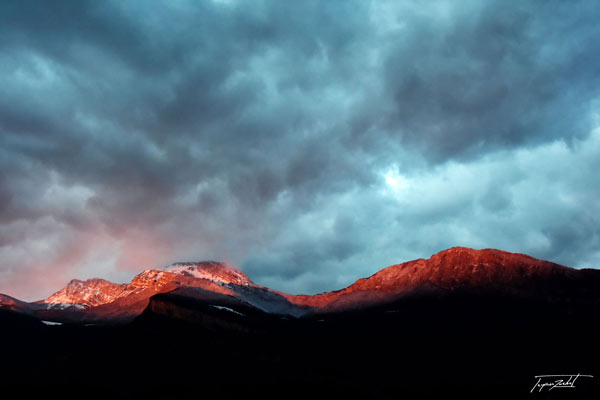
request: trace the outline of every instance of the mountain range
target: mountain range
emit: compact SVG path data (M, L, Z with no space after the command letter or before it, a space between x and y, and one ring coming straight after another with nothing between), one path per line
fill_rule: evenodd
M248 276L238 269L223 263L209 261L176 263L163 269L148 269L135 276L130 283L119 284L96 278L83 281L76 279L72 280L62 289L43 300L27 303L0 293L0 307L57 322L128 322L142 313L149 305L153 296L160 293L196 298L211 297L216 306L222 303L251 307L266 313L299 317L304 315L354 310L392 302L402 297L424 292L442 294L463 290L493 292L522 298L547 297L555 301L579 299L596 294L592 291L600 286L600 271L593 269L577 270L527 256L493 249L476 250L462 247L456 247L438 253L427 259L420 259L390 266L341 290L311 295L291 295L254 284Z
M599 376L600 298L600 271L595 269L574 269L524 255L492 249L476 250L457 246L425 258L391 266L340 290L313 295L293 295L257 285L239 269L219 262L187 262L141 272L129 283L119 284L100 279L72 280L63 288L42 301L26 302L0 294L0 318L3 343L12 343L0 373L0 385L33 380L42 386L64 383L90 386L132 395L140 387L135 384L160 370L161 383L179 382L179 395L190 394L190 381L214 382L219 391L225 386L236 392L252 387L260 395L267 389L279 388L292 397L305 398L312 391L386 397L407 393L411 397L444 393L469 393L491 397L490 391L503 396L531 395L527 389L536 373L586 373ZM591 380L577 390L580 396L598 395L598 380ZM372 381L385 380L374 388ZM115 359L124 359L126 364L115 363ZM81 364L94 371L89 375Z

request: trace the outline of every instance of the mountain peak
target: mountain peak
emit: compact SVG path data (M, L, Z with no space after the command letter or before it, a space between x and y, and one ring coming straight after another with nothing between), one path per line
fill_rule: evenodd
M513 253L501 250L488 248L479 250L465 247L453 247L435 254L427 261L433 265L442 265L455 271L457 268L470 270L474 267L481 268L491 268L495 267L505 270L505 273L528 270L540 272L554 270L558 269L563 270L570 270L570 268L554 263L548 261L537 259L528 255L519 253Z
M528 255L517 253L512 253L507 251L491 248L477 249L466 247L460 246L456 246L441 251L431 256L431 259L447 256L468 256L477 258L494 257L511 257L513 256L526 258L530 260L538 260Z
M248 286L253 284L249 277L240 270L234 267L224 263L212 261L204 261L200 262L177 262L165 268L165 271L182 275L191 276L197 278L210 280L219 283L232 283L237 285Z
M127 285L121 284L116 284L106 280L97 278L93 278L85 281L74 279L69 282L64 288L53 294L45 300L43 302L52 306L57 306L64 307L75 304L86 307L101 305L114 300L127 289Z
M383 269L366 279L397 286L410 287L416 284L430 283L437 287L452 289L458 286L495 286L505 284L513 284L524 279L523 276L540 275L546 275L559 270L565 273L573 269L547 261L534 258L525 254L515 253L494 249L475 249L464 247L453 247L433 255L428 259L420 259L391 266ZM363 286L365 280L359 280L354 285Z
M178 262L162 269L148 269L135 276L129 284L116 284L103 279L95 278L85 280L73 279L61 290L53 294L42 302L50 308L65 308L75 305L80 308L92 307L113 302L119 298L138 293L146 290L152 293L162 290L171 284L180 285L181 277L185 277L189 280L201 279L209 281L205 284L220 285L232 284L242 286L249 286L253 285L252 281L239 269L223 263L212 261L204 261L200 262Z
M358 304L374 303L406 295L421 290L453 291L459 289L491 290L525 294L531 290L532 282L556 275L571 276L575 270L547 261L541 260L522 254L493 249L484 249L480 250L464 247L453 247L435 254L428 259L419 259L387 267L366 278L361 279L344 289L312 296L300 295L287 295L288 300L295 304L323 308L340 309Z

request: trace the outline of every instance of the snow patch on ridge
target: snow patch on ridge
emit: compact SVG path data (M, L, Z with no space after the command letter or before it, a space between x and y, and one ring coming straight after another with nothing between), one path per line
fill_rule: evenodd
M211 305L209 306L217 309L224 310L243 316L245 316L245 314L239 312L231 308L223 306L213 305Z
M59 300L52 302L45 303L47 304L46 309L56 309L63 310L67 308L74 307L78 309L84 309L88 308L88 306L81 304L76 303L62 302ZM67 298L66 300L71 300Z
M63 324L59 322L57 322L42 320L41 322L45 324L45 325L54 326L58 326Z

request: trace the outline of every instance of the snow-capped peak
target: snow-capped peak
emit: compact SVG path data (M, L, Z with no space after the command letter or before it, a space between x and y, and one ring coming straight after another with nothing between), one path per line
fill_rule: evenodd
M82 308L93 307L113 302L117 299L142 292L155 293L171 283L179 285L177 275L207 280L223 286L230 284L242 286L249 286L253 285L250 279L238 269L222 263L209 261L207 262L198 262L176 263L162 269L148 269L135 276L130 284L117 284L101 279L91 279L84 281L75 279L69 282L66 287L40 302L47 305L47 309L63 309L71 307Z
M232 283L237 285L248 286L252 284L251 280L241 271L229 265L222 263L210 261L204 262L195 262L175 263L170 266L165 268L165 271L181 275L192 276L196 278L210 280L217 283Z

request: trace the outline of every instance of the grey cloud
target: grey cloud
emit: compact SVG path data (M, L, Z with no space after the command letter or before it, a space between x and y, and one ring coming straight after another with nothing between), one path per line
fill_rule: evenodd
M416 147L430 160L438 162L453 158L472 158L491 150L537 144L558 139L568 139L585 137L593 125L588 113L590 103L596 96L598 85L596 74L600 61L593 37L598 33L592 21L596 5L590 2L572 8L554 3L523 3L509 6L504 2L477 3L467 10L460 7L451 8L449 18L432 18L428 15L406 18L406 23L413 28L391 51L386 62L386 80L390 98L394 103L395 109L388 119L386 128L408 145Z
M540 217L519 222L525 190L519 184L535 173L517 170L503 163L480 184L461 185L456 165L469 172L464 180L477 180L473 168L491 157L514 160L514 153L563 140L578 155L593 126L592 102L597 95L594 2L582 2L576 11L554 2L541 8L534 3L472 2L459 6L444 1L427 7L413 2L246 2L218 3L72 2L40 3L24 1L0 4L0 223L1 293L17 282L25 283L42 259L66 282L74 272L112 276L182 259L219 259L239 264L255 279L297 292L332 289L384 266L456 244L507 248L514 244L500 227L547 239L555 250L532 245L522 250L574 263L573 250L591 257L594 233L581 219L566 228L564 220L551 223ZM424 188L402 193L402 201L389 196L383 174L394 169L409 183L424 178ZM563 180L573 178L566 168L546 184L582 195L577 204L588 205L593 175L570 187ZM562 209L557 200L543 209L550 213ZM495 234L479 232L486 223L498 230ZM433 177L448 174L453 186ZM38 233L41 225L48 230L47 241ZM594 158L577 164L587 169ZM56 251L46 250L53 239ZM26 252L28 261L16 261ZM78 267L59 268L65 262Z

